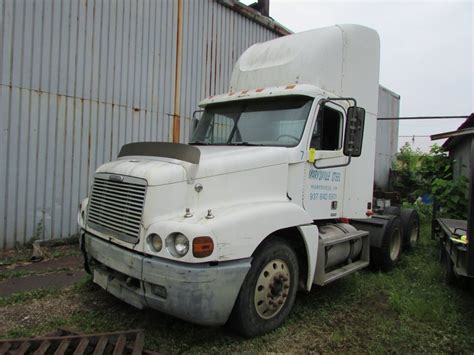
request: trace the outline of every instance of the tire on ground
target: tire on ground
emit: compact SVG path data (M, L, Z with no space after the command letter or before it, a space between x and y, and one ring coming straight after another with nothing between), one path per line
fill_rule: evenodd
M382 238L381 247L371 247L370 254L371 264L373 268L385 271L391 270L399 260L401 253L403 237L403 232L402 223L399 217L393 217L387 225L385 232Z
M396 206L388 206L390 207L386 207L383 211L383 215L391 215L400 216L401 212L401 208Z
M273 237L261 245L254 254L252 265L242 286L229 320L229 325L240 334L246 337L252 337L266 333L278 327L285 321L293 306L298 286L299 272L297 257L295 252L292 248L283 238Z
M403 230L403 244L405 248L409 250L413 249L416 245L419 239L420 229L420 223L418 214L416 210L405 208L401 209L400 217L402 222Z

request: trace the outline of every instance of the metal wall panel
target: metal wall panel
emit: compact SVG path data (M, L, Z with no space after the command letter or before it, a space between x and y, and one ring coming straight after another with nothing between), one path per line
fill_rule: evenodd
M191 116L201 98L227 90L233 64L241 53L252 44L278 37L277 33L215 0L0 0L0 222L0 249L21 245L35 238L47 239L66 237L77 233L76 216L79 201L87 195L94 171L100 164L115 158L122 144L134 141L168 141L172 138L174 118L179 117L181 143L189 140Z
M387 190L389 187L389 174L398 149L398 143L399 121L396 120L377 121L375 168L374 184L376 189ZM378 113L378 117L399 117L400 96L382 86L379 86Z

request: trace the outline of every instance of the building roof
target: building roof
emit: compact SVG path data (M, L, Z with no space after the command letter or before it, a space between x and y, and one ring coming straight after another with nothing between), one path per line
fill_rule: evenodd
M448 132L432 136L432 140L437 139L444 138L448 138L442 146L447 150L451 149L464 141L471 132L474 131L474 113L470 113L472 114L458 127L457 131L452 132ZM443 137L437 137L443 135ZM463 134L456 134L461 133Z
M236 0L215 0L220 4L244 16L281 36L292 34L293 32L274 20L270 17L263 16L259 11Z

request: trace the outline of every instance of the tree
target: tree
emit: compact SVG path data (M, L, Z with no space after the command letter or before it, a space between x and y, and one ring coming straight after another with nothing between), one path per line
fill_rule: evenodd
M424 153L419 150L413 150L407 142L397 155L393 168L396 177L393 186L396 191L398 191L404 201L411 203L415 201L421 196L428 195L432 196L440 207L440 215L452 218L467 219L467 180L465 177L453 178L453 167L452 160L448 157L447 153L443 148L436 144L432 146L429 153Z

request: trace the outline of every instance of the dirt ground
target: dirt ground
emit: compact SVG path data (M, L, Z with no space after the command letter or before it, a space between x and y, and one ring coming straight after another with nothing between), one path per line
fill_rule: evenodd
M46 249L45 256L43 260L35 262L30 261L28 249L17 252L11 251L0 256L0 297L5 297L24 292L34 291L40 289L60 289L74 284L81 280L85 275L82 265L82 257L78 249L78 245L68 245L64 246Z

